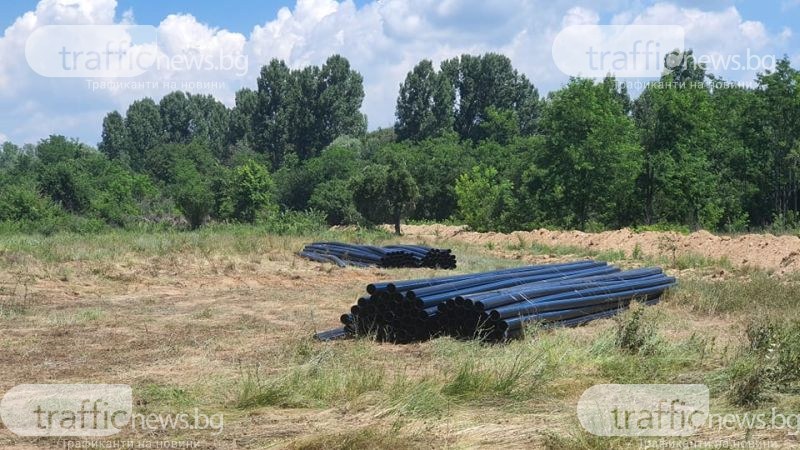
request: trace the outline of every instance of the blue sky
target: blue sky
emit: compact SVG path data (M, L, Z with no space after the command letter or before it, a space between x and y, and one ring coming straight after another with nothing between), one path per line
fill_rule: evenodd
M558 34L573 25L677 25L685 31L685 44L697 53L713 57L756 55L760 57L789 55L796 67L800 67L800 0L774 0L766 2L723 0L645 2L640 0L349 0L241 1L179 0L164 2L137 0L4 0L0 20L5 30L0 40L0 141L35 142L53 132L79 138L93 145L98 141L103 116L112 109L123 111L132 100L147 96L157 100L174 86L184 90L211 94L231 106L237 88L254 87L259 67L273 58L285 59L291 67L322 63L332 53L344 54L364 77L365 93L363 111L368 115L370 128L392 125L397 88L407 72L423 57L437 62L464 53L500 52L510 57L515 66L532 80L543 95L567 82L568 76L553 58L553 43ZM110 78L51 78L33 70L24 50L29 38L46 25L111 25L120 23L157 26L159 50L170 56L188 48L205 56L234 55L245 59L247 72L159 69L131 79L152 84L144 86L101 85ZM721 67L713 72L736 82L751 82L759 69Z

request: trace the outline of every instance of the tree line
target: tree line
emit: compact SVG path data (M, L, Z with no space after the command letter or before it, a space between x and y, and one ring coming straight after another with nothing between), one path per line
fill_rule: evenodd
M198 227L209 221L261 223L290 215L341 224L400 223L402 219L463 222L477 230L511 230L544 227L592 230L646 225L727 231L773 228L783 230L800 226L798 172L800 161L800 73L784 56L773 70L759 74L752 88L733 85L710 73L687 52L669 55L682 61L632 100L624 84L609 76L600 81L573 77L560 89L542 98L531 81L500 54L466 55L441 62L438 67L426 59L417 64L399 87L395 127L367 132L367 119L360 111L364 95L363 78L338 54L319 66L294 69L275 59L261 69L255 88L237 91L232 109L210 96L173 91L157 102L149 98L134 101L123 114L114 110L103 119L101 141L96 148L62 136L51 136L34 145L3 144L0 156L0 220L6 227L44 231L92 229L150 223Z

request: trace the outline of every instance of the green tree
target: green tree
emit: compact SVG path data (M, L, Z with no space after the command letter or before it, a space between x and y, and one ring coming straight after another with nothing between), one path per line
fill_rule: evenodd
M163 133L163 125L161 116L158 105L150 98L134 101L129 107L126 113L125 120L125 128L127 131L129 142L129 154L131 165L134 170L141 171L145 169L144 165L145 155L148 150L162 143L164 138Z
M361 137L366 134L366 119L360 110L364 95L362 76L351 68L347 59L334 54L321 67L309 66L303 69L291 71L284 62L275 60L264 66L258 79L258 103L253 124L256 150L270 155L274 169L280 168L287 154L294 153L302 160L316 156L339 136L346 135Z
M798 211L798 198L800 194L798 182L798 168L793 150L800 145L800 71L791 67L789 59L785 57L778 61L774 71L766 71L757 77L758 86L756 90L757 106L755 114L759 131L758 140L752 144L758 156L768 161L770 166L767 172L762 174L762 200L769 203L775 216L784 216L790 211Z
M526 208L544 208L549 222L565 227L585 228L589 221L606 226L617 226L625 220L625 215L630 209L635 180L641 166L641 150L633 121L625 114L622 104L604 83L597 84L587 79L572 79L566 86L550 95L540 122L540 128L544 136L542 151L537 157L527 189L533 190L538 201Z
M268 65L263 67L257 81L258 89L258 101L253 123L253 131L256 151L268 155L274 169L280 167L287 152L292 150L289 146L289 142L291 119L291 105L293 101L295 85L291 72L284 62L273 59Z
M714 230L725 215L723 201L717 188L721 182L719 174L715 172L710 153L715 146L716 138L713 127L715 116L709 88L705 83L676 83L673 74L669 73L662 78L660 83L649 85L634 104L634 118L640 132L644 156L643 170L638 182L639 195L644 205L644 219L646 223L664 222L686 224L694 228L703 227Z
M232 169L227 191L226 207L229 217L241 222L254 223L260 219L264 219L268 214L277 211L277 205L274 199L275 186L273 181L265 167L257 162L251 160Z
M177 206L188 222L192 229L196 229L202 226L214 206L214 195L211 189L211 181L197 170L196 166L189 159L182 159L177 162L175 169L175 183L172 189L174 193L174 198Z
M405 166L396 162L394 166L375 164L366 167L364 171L353 178L350 183L356 208L361 215L370 222L377 223L390 220L394 225L396 235L401 235L401 219L412 210L419 195L417 186L413 178Z
M700 85L704 84L707 75L705 65L696 61L693 54L693 50L690 49L685 51L674 50L665 56L664 61L664 75L669 77L670 81L685 85L693 83Z
M227 139L229 134L230 120L230 113L225 105L210 95L200 95L188 94L191 121L189 125L189 133L191 140L201 140L205 142L215 157L219 160L225 160L231 155L227 153Z
M337 179L319 184L314 190L309 201L309 205L314 211L318 211L325 214L326 220L329 225L340 225L357 224L362 218L356 209L353 197L353 193L347 180Z
M361 158L361 147L344 140L337 140L324 150L319 157L314 158L301 162L294 154L292 158L287 158L285 165L275 173L279 201L284 208L299 210L305 210L309 205L309 201L317 186L325 182L333 180L346 180L364 164Z
M334 55L328 58L320 70L318 82L318 93L317 105L314 116L317 120L315 133L318 137L316 146L310 150L322 151L338 137L344 135L364 137L367 127L366 118L360 111L364 96L363 83L363 78L357 71L352 70L347 59L339 55ZM309 156L309 151L302 151L301 155Z
M84 157L91 151L88 147L76 140L72 140L60 135L53 135L40 141L35 148L35 154L41 164L47 166L62 162L69 162Z
M230 114L230 121L228 142L233 145L242 142L247 146L252 148L255 144L254 129L254 121L258 105L259 97L257 92L247 88L243 88L235 93L235 105Z
M509 230L507 217L514 209L513 186L510 181L501 177L495 168L475 166L468 172L461 175L456 182L455 190L458 201L458 214L470 228L476 231Z
M449 218L454 212L457 206L454 188L457 177L474 165L474 158L470 154L466 144L460 142L454 133L450 132L439 137L418 142L408 141L384 145L372 155L372 160L380 164L391 164L396 160L401 160L415 179L420 195L410 216L416 219L443 220Z
M397 139L419 141L437 136L452 130L454 93L453 87L445 76L436 72L430 60L423 60L410 71L401 85L396 107L397 121L395 125Z
M163 125L165 142L185 144L192 140L192 133L191 129L194 119L190 100L184 92L179 91L175 91L164 96L159 103L159 112Z
M514 111L517 115L521 134L526 135L533 134L536 130L540 107L538 92L530 81L513 67L509 58L503 55L489 53L480 56L466 55L442 62L441 71L455 89L454 128L462 139L480 140L479 125L486 120L489 109Z
M130 144L127 130L123 118L119 112L113 111L104 118L102 126L102 137L98 149L110 159L119 159L127 162Z

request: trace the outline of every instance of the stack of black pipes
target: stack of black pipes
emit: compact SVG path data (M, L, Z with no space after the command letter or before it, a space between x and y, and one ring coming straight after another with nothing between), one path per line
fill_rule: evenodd
M299 255L314 261L333 263L341 267L349 265L359 267L366 267L375 266L385 268L411 268L422 267L452 269L456 268L456 260L450 249L439 249L416 245L394 245L383 247L351 244L336 242L317 242L306 245Z
M442 335L491 341L500 341L520 336L525 323L537 323L545 327L580 325L589 321L612 316L628 308L631 301L637 300L647 304L655 304L664 291L675 284L675 279L664 275L660 267L623 271L606 263L587 260L570 263L530 266L479 273L435 278L371 284L367 286L367 296L361 298L341 320L345 327L339 333L374 336L378 340L399 343L408 343Z
M391 245L383 247L384 249L400 251L412 254L418 267L452 269L457 268L456 257L452 253L450 249L441 249L418 245Z

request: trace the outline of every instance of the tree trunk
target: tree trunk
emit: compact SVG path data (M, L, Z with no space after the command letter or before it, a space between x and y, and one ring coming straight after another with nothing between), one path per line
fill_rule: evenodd
M401 235L401 224L400 226L401 218L401 214L399 210L396 210L394 214L394 218L395 234L399 236Z

